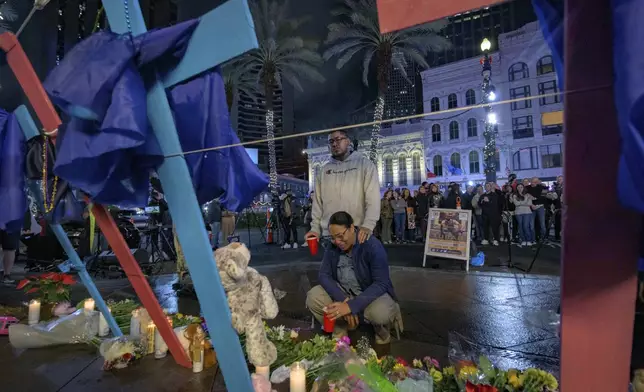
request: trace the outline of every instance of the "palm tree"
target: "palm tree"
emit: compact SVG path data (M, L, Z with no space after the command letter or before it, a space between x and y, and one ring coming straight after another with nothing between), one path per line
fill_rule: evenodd
M252 68L250 63L246 63L242 60L237 59L227 63L222 66L222 75L224 82L227 103L230 111L232 111L233 106L238 100L240 94L244 94L256 102L258 99L257 95L259 91L258 86L257 71Z
M343 0L343 6L332 14L343 19L339 22L328 25L328 35L325 43L329 46L324 53L324 59L328 60L335 56L339 57L336 65L339 70L352 59L357 53L364 52L362 63L363 72L362 77L364 85L368 85L369 69L375 57L376 65L376 77L378 84L378 94L373 121L381 121L383 117L385 98L390 76L390 68L395 68L407 79L406 69L407 59L411 59L422 68L430 68L425 56L433 51L443 50L449 46L449 42L444 38L436 34L440 30L446 25L443 21L420 25L403 31L382 34L379 27L376 0ZM374 163L377 161L377 151L381 125L377 123L372 128L369 156Z
M322 57L317 53L317 43L306 40L297 35L298 28L305 22L301 19L287 18L288 4L286 0L282 1L254 0L250 5L259 44L259 48L249 52L241 58L239 64L253 71L264 94L266 112L265 116L267 136L269 151L269 169L270 181L269 188L275 196L277 192L277 178L274 133L275 128L273 99L276 87L280 87L285 80L299 91L303 90L300 80L307 79L318 82L323 82L325 77L317 70L323 63Z

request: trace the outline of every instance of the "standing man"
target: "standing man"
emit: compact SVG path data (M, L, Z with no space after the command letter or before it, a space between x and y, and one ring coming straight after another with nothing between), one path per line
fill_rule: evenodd
M376 167L368 158L361 154L354 154L352 144L345 131L335 131L328 136L328 141L331 154L331 161L322 167L316 179L315 192L312 202L312 216L311 229L306 235L306 239L317 238L329 235L328 228L329 218L336 212L345 211L353 217L355 225L359 227L358 236L359 243L364 243L371 235L379 219L380 211L380 194L378 174Z
M298 249L297 226L295 222L296 216L296 203L290 191L284 193L279 196L280 202L280 216L285 238L282 249ZM291 233L293 237L291 242Z
M221 222L222 214L221 207L218 200L214 200L205 206L205 213L206 223L210 226L211 230L211 245L213 250L216 250L219 246L219 236L221 229Z

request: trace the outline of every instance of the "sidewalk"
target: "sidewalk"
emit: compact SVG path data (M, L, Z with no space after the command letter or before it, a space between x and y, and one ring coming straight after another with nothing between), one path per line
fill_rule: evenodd
M499 366L522 368L536 366L558 374L559 362L559 340L554 327L549 324L549 317L559 304L559 282L557 277L498 273L499 269L488 271L457 272L405 266L422 264L422 247L411 245L387 247L392 260L391 275L402 308L405 330L401 340L392 342L392 354L410 359L430 355L446 364L450 332L455 331L471 340ZM124 370L105 372L101 369L102 360L91 347L80 345L44 349L16 350L11 347L6 337L0 337L0 367L3 373L3 389L10 391L121 391L224 391L223 381L214 369L195 375L190 370L177 367L170 358L159 360L148 358ZM304 305L305 293L317 283L318 256L312 257L305 250L282 250L266 246L272 251L253 250L253 265L268 277L274 287L288 293L280 302L280 316L270 323L309 328L311 319ZM177 297L172 288L177 276L163 275L151 278L151 284L162 306L172 311L194 314L199 313L199 305L195 298ZM135 297L127 279L97 280L98 289L107 297L117 299ZM0 302L9 305L18 305L25 299L20 292L8 287L0 287ZM76 285L72 292L73 302L87 297L84 287Z

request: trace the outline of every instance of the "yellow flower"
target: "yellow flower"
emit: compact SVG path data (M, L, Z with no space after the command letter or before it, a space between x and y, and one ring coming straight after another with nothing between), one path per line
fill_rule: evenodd
M395 364L393 368L394 371L405 371L405 366L401 364Z
M518 389L522 386L522 381L518 376L516 372L510 373L510 370L508 373L508 384L510 384L513 388Z
M449 367L445 367L443 370L443 375L446 377L451 377L455 376L455 368L451 366Z
M443 374L438 370L434 368L433 368L431 369L430 370L430 374L433 379L434 383L439 383L441 382L443 378Z
M476 367L472 366L465 366L460 369L459 375L459 379L463 380L467 380L470 376L474 376L478 373L478 369Z
M423 364L421 360L417 359L413 359L412 363L413 367L418 368L422 368L423 366Z
M184 315L180 313L178 313L177 316L178 319L183 319L184 317Z
M293 339L297 339L299 335L297 331L295 330L291 330L290 334L290 338Z

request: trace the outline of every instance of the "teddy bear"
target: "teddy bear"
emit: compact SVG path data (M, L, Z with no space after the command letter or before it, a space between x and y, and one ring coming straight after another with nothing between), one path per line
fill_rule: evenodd
M222 284L226 293L232 317L232 324L238 334L245 334L246 342L246 349L249 362L256 366L270 366L277 358L276 346L267 338L263 319L274 319L278 313L278 306L268 279L260 274L254 269L248 266L250 259L250 251L242 243L234 242L215 251L215 258Z

